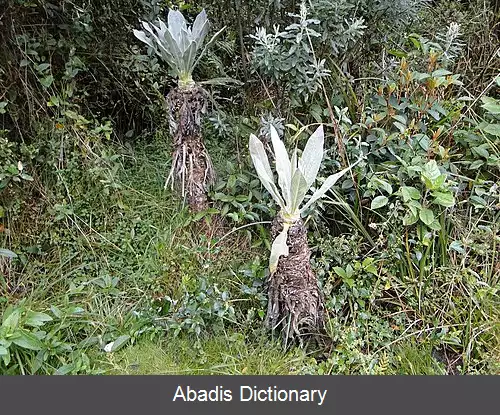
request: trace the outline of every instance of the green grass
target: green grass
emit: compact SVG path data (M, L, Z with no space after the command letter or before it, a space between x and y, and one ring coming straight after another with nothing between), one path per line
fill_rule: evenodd
M167 337L163 340L155 342L147 340L122 350L109 357L107 363L110 367L109 374L116 374L145 375L149 374L208 375L286 375L298 373L308 362L306 354L298 348L285 353L279 342L273 342L267 338L262 337L250 342L244 340L242 334L235 332L229 335L208 338L200 342L196 348L192 346L196 343L194 339L189 337Z

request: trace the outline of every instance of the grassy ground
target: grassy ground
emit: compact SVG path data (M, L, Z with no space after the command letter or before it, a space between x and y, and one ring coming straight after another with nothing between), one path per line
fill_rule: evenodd
M362 275L351 292L348 284L335 294L336 301L345 301L345 306L329 321L328 330L331 342L325 349L314 346L287 348L262 330L265 302L263 288L267 258L267 248L248 239L246 232L234 232L217 245L205 231L211 229L214 237L227 234L233 228L217 226L202 227L185 211L177 198L163 188L169 149L160 137L152 143L119 149L120 157L101 171L94 165L78 179L69 176L76 173L62 170L59 185L67 192L48 194L49 214L36 216L34 221L38 226L31 232L13 226L13 239L23 243L25 262L16 266L4 263L4 285L1 306L5 316L7 304L20 310L19 333L32 332L45 346L21 347L22 342L11 347L11 363L5 373L207 374L333 374L337 373L420 374L460 373L466 367L457 349L441 347L447 342L452 345L463 326L470 331L469 347L479 345L485 354L470 358L467 368L490 373L498 370L498 307L493 296L474 297L468 308L469 323L462 323L462 312L454 310L457 319L441 330L428 330L433 317L424 311L407 327L396 327L390 310L381 315L370 314L371 305L360 309L365 300L355 296L367 289L363 285L370 275ZM91 188L85 185L86 174L101 177ZM45 314L36 325L29 319L32 312ZM215 161L220 167L225 160L221 151ZM448 313L445 309L434 308L436 315ZM452 281L447 280L451 291L455 289ZM429 326L417 325L426 319ZM433 305L431 296L424 300ZM373 284L388 283L378 279Z

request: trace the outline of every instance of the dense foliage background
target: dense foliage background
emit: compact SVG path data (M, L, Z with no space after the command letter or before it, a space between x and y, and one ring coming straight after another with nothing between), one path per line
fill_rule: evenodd
M309 0L205 1L89 0L1 0L0 15L0 374L150 373L445 374L499 373L499 174L500 100L499 2L484 0ZM250 132L266 141L271 124L284 136L288 147L301 146L318 123L325 123L328 148L320 175L325 178L364 154L366 159L344 178L310 214L308 224L314 269L319 278L329 315L324 343L286 345L261 328L266 306L264 283L268 271L269 223L277 208L258 182L246 149ZM211 192L212 209L192 216L174 191L162 190L172 154L164 97L175 83L167 67L131 34L141 21L164 17L169 7L178 8L190 20L205 7L214 32L226 28L195 70L194 77L210 93L210 108L204 122L205 141L216 166L218 182Z

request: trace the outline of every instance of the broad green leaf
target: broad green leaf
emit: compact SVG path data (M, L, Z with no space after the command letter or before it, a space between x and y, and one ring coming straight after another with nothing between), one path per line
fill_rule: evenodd
M434 191L432 194L434 198L433 203L446 207L450 207L454 206L455 202L454 195L450 192L443 192Z
M7 353L2 356L2 360L3 360L5 366L9 366L11 360L11 356L9 350L7 350Z
M4 356L8 354L9 353L7 349L5 347L1 346L0 347L0 356Z
M486 163L482 160L476 160L470 164L469 169L474 170L479 168L485 164Z
M415 200L411 200L407 203L409 208L414 215L418 215L418 213L422 208L422 206L419 201Z
M489 124L483 125L479 127L482 131L495 136L499 137L500 135L500 123Z
M450 75L453 73L448 70L444 69L439 69L431 73L433 77L438 77Z
M426 151L429 149L431 141L427 135L423 134L416 134L413 138L414 142L415 140L419 146L425 151Z
M323 156L324 136L323 126L321 124L310 137L307 142L301 157L300 160L300 165L308 187L310 187L314 182L318 174Z
M405 116L399 115L393 115L392 118L404 125L406 128L406 124L407 120Z
M389 199L385 196L378 196L374 198L371 203L371 209L378 209L384 206L388 203Z
M440 170L435 160L431 160L425 164L422 174L426 177L433 182L438 178L441 174Z
M282 190L282 194L286 202L286 206L290 208L292 203L291 190L291 183L292 179L291 172L291 163L287 152L284 143L281 141L275 128L271 124L270 129L271 138L276 160L276 169L278 176L278 184Z
M25 323L30 326L34 327L38 327L42 326L45 322L52 321L52 317L51 317L47 314L40 312L38 312L28 311L27 316Z
M376 183L390 195L392 195L393 191L393 189L390 183L377 177L375 177L374 180Z
M333 269L336 274L342 278L347 278L347 274L345 270L342 268L337 266L333 268Z
M406 125L401 123L397 121L395 121L394 124L398 129L400 133L404 133L405 132L407 128Z
M408 226L410 226L414 224L418 221L418 215L413 212L408 212L403 219L403 225Z
M402 186L401 189L401 194L404 202L407 202L413 199L415 200L419 200L421 196L420 197L420 192L415 187L407 186Z
M481 157L483 157L487 159L489 157L489 153L488 149L489 145L487 143L479 146L477 146L472 148L473 152L480 156Z
M72 372L76 367L75 363L69 363L71 364L67 364L60 367L54 372L54 375L62 376L63 375L67 375L67 374Z
M21 329L21 330L17 331L15 337L12 337L12 342L18 346L27 349L36 351L41 350L43 346L40 340L33 334L25 330Z
M308 191L309 187L302 173L299 169L296 169L292 179L292 202L290 208L290 213L294 213L298 210Z
M54 77L51 75L49 75L39 80L42 85L47 88L49 88L52 84L54 80Z
M483 96L481 99L483 103L482 107L491 114L500 114L500 101L495 99L491 97Z
M304 206L300 210L301 214L303 212L317 200L323 196L338 180L341 177L350 170L358 164L362 159L359 159L358 161L339 172L328 177L320 188L315 192Z
M419 216L423 223L429 226L429 225L433 223L435 218L434 215L433 211L427 208L420 209Z
M39 65L38 65L35 67L37 71L42 72L49 68L50 66L50 64L48 63L43 63Z
M18 325L21 312L18 308L14 308L13 306L8 306L3 313L2 320L2 327L10 329L15 329Z
M439 231L441 230L441 226L437 219L432 222L428 225L432 230Z
M270 258L269 263L269 267L271 274L275 273L277 268L280 256L288 256L289 252L289 248L286 243L288 234L289 224L285 222L283 225L283 229L273 242L272 244Z
M439 189L444 183L446 179L446 175L445 174L441 174L434 182L433 185L433 189Z

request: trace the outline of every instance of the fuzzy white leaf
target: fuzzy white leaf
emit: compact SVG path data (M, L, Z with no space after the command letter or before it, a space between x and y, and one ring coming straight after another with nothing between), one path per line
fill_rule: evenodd
M278 183L282 191L282 193L288 207L290 208L292 203L291 192L292 180L291 163L287 152L284 143L281 141L275 128L271 124L270 129L270 134L276 160L276 170L278 174Z
M268 191L281 209L285 209L285 203L274 183L274 176L271 169L263 144L255 135L251 134L250 136L249 145L250 154L255 168L260 179L263 185Z
M185 70L188 71L189 69L193 67L195 60L197 52L197 47L196 42L193 41L189 46L185 52L183 58L186 67Z
M181 52L184 54L187 50L191 44L191 37L190 33L188 29L182 28L180 34L180 44L179 44ZM196 46L196 42L192 42L195 44Z
M288 256L289 252L289 248L286 243L288 234L289 224L285 223L283 225L283 229L273 242L272 244L270 258L269 263L269 267L271 274L275 273L277 268L280 256Z
M318 174L323 156L324 136L323 126L321 124L312 135L307 142L300 160L300 165L304 175L304 177L309 187L313 184Z
M133 33L135 36L137 38L151 47L154 47L153 43L146 35L143 31L135 30L134 28Z
M193 39L198 43L198 47L202 44L208 32L209 24L206 12L204 8L197 16L193 24L192 29L192 35Z
M264 168L265 172L268 177L268 180L274 182L274 177L269 162L266 152L262 143L254 134L250 134L249 146L250 154L253 160L256 158L261 161Z
M292 154L291 162L291 166L292 178L295 173L295 171L298 167L298 161L297 150L296 148Z
M169 31L164 32L164 37L160 38L155 32L153 28L158 32L161 33L161 29L157 28L157 27L146 22L142 22L143 27L149 32L154 40L156 45L159 49L158 50L160 56L165 59L170 66L179 73L180 69L179 64L182 58L180 51L176 43L172 37Z
M181 43L181 38L182 34L181 33L182 29L186 30L187 28L185 19L181 12L174 10L169 10L168 17L168 29L173 38L174 38L179 46Z
M159 29L157 28L158 35L160 38L164 38L164 35L165 33L168 29L167 25L160 19L158 19L159 25Z
M179 63L182 62L182 52L180 48L180 43L178 43L171 33L170 30L167 30L164 35L164 38L165 42L159 42L161 46L168 48L167 50L171 53L171 54Z
M338 180L341 177L359 163L363 159L359 159L355 163L339 172L328 177L320 188L315 192L304 206L300 210L301 214L303 212L316 201L324 195Z

